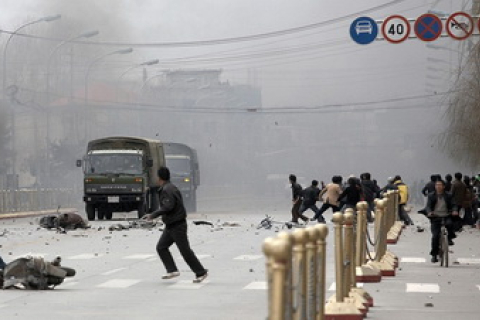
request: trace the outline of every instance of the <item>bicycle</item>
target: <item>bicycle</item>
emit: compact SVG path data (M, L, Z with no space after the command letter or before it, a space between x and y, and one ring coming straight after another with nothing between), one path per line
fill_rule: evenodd
M448 236L448 232L445 225L445 218L442 218L442 221L440 233L439 250L439 254L440 266L444 266L444 267L448 268L449 264L449 249Z
M296 228L305 228L305 225L295 224L297 223L291 222L282 222L274 221L272 217L268 215L263 219L261 220L262 221L258 224L257 229L265 228L264 229L268 230L272 228L274 224L282 225L282 229L286 227L286 228L291 229L295 227Z

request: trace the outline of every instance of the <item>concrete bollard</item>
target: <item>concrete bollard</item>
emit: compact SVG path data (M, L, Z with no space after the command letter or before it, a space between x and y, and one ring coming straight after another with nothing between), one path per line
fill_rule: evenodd
M271 274L269 291L270 295L269 308L269 320L285 320L284 301L285 303L285 281L288 270L287 269L289 257L290 256L288 243L285 239L277 238L275 239L266 241L263 246L263 250L270 264L269 267Z
M342 225L344 221L343 213L337 212L333 214L332 222L334 222L335 242L335 254L336 286L336 293L334 301L329 301L325 307L325 319L328 320L355 319L363 319L363 315L357 308L354 302L349 299L345 299L345 295L344 290L345 286L343 277L344 275L344 262L343 241L342 237L343 229Z
M369 263L366 263L366 230L367 226L366 211L369 205L365 202L359 202L357 205L357 223L356 246L356 260L355 258L356 266L356 281L365 283L380 282L381 280L381 271L377 267L373 266Z
M326 238L328 235L328 227L324 224L318 224L313 228L316 229L318 234L317 241L317 282L317 290L316 288L317 296L317 311L315 320L324 320L325 314L325 310L326 284L325 286L326 278Z
M293 320L302 320L306 319L306 308L307 302L306 298L307 294L307 276L306 253L306 244L308 237L308 235L305 229L297 229L292 233L293 237L293 266L292 270L293 274Z
M289 255L287 263L287 272L285 281L285 285L284 289L286 293L285 296L285 304L284 302L285 310L285 320L291 320L293 316L293 287L292 264L292 258L293 238L292 234L284 231L283 231L278 234L278 238L285 240L288 246L288 251ZM270 297L270 292L269 295Z
M379 224L380 228L378 233L379 237L376 241L377 242L377 246L375 254L375 260L370 264L380 270L381 270L381 276L395 276L395 270L394 266L390 264L383 260L383 257L385 253L384 247L382 242L386 242L386 236L385 238L386 233L381 229L384 224L383 220L386 218L384 214L384 208L388 205L388 201L380 200L376 204L377 216L380 220Z

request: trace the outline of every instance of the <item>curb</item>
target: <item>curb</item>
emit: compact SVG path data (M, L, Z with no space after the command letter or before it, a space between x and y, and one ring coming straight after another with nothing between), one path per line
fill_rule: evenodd
M57 210L53 209L52 210L32 211L21 212L7 213L0 213L0 220L6 219L25 218L39 216L56 214ZM75 208L64 208L66 209L61 209L57 212L59 213L75 212L79 211Z

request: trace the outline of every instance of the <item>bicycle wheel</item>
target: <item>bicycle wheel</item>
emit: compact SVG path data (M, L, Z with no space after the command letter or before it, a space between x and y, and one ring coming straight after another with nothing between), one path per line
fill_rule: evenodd
M446 234L445 234L442 229L440 243L440 255L439 253L440 261L440 265L443 266L448 267L448 242Z

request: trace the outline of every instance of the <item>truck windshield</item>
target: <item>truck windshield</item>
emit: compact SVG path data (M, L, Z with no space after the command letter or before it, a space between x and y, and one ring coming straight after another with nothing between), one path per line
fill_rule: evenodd
M88 160L86 163L86 172L88 173L107 174L111 173L116 174L122 173L127 174L143 174L142 161L142 156L138 155L122 154L95 154L93 155L89 155Z
M181 174L186 175L184 174L189 174L191 170L190 165L190 159L184 158L174 158L166 157L166 165L169 169L172 175L177 175Z

